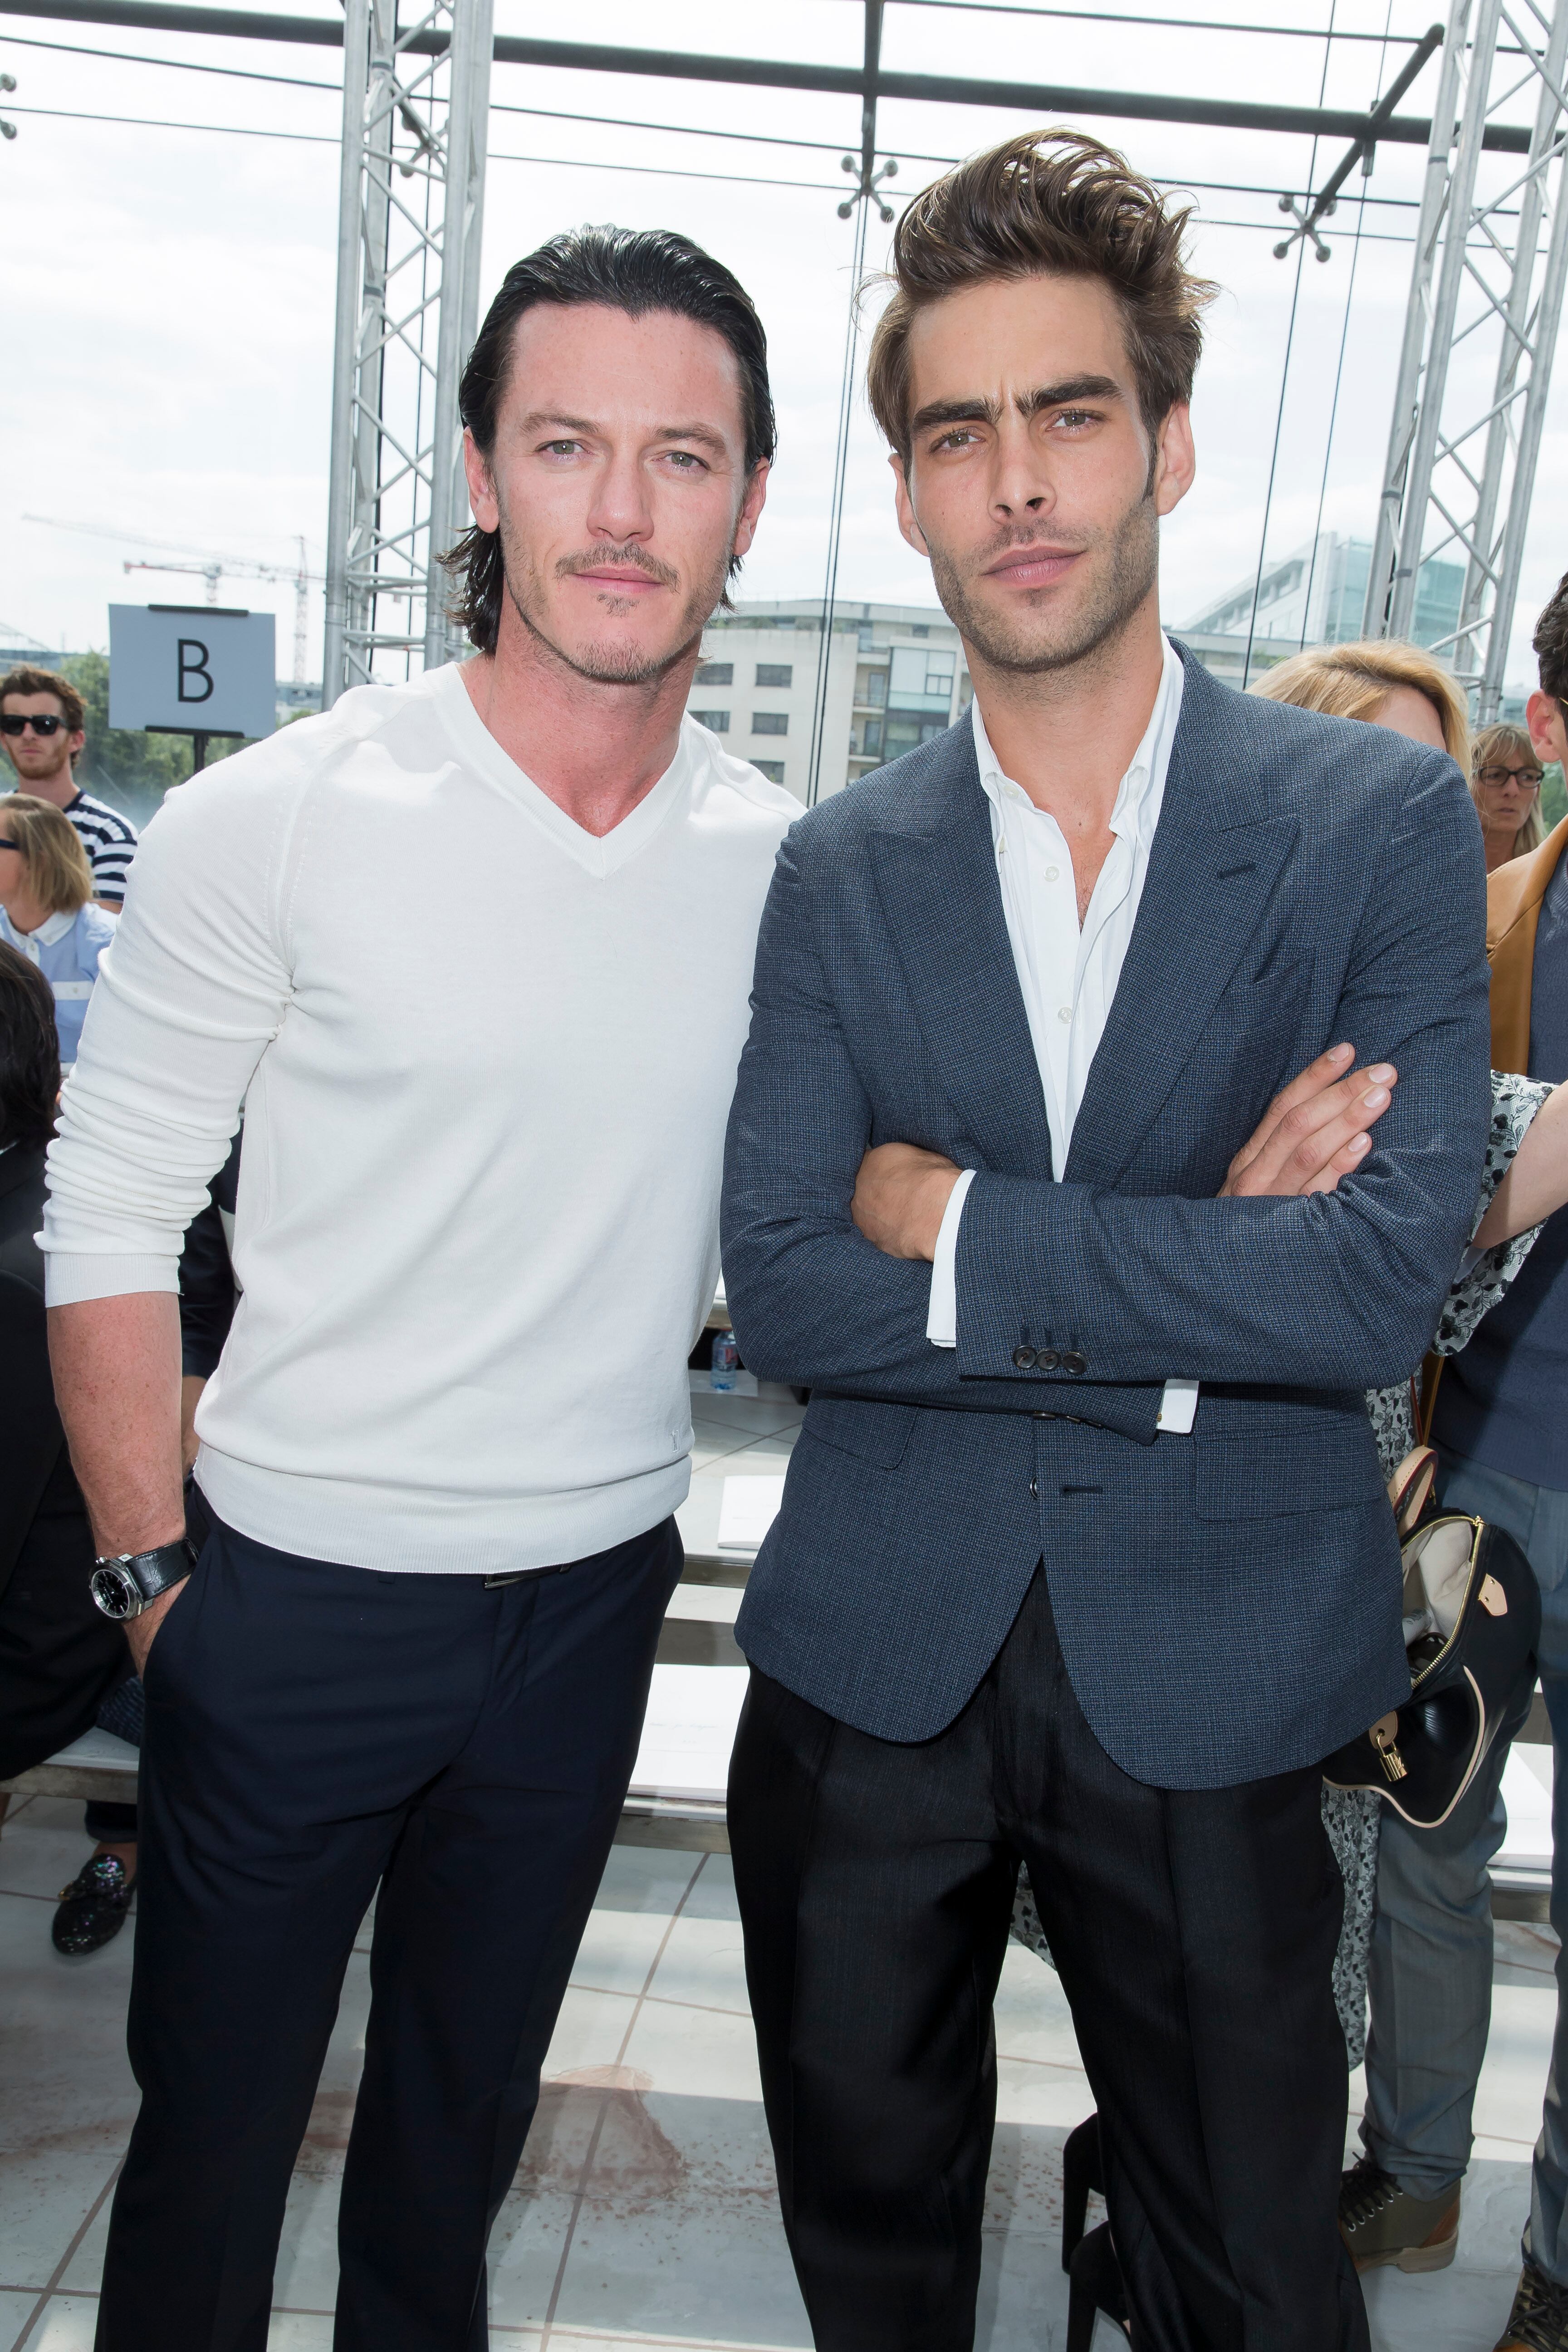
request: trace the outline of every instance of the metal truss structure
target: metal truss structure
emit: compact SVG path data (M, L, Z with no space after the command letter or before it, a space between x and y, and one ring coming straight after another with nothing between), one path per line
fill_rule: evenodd
M510 64L860 97L863 155L845 161L858 184L841 212L884 205L873 148L878 97L1031 110L1049 119L1086 114L1351 139L1351 152L1307 211L1282 198L1296 225L1279 251L1305 236L1326 259L1318 228L1352 168L1391 143L1425 144L1426 164L1406 320L1363 618L1366 635L1415 635L1422 568L1456 549L1466 571L1459 625L1436 643L1489 719L1500 698L1568 266L1567 0L1452 0L1431 120L1395 110L1436 44L1436 27L1420 38L1382 102L1369 112L892 71L879 58L883 0L864 0L867 47L860 67L493 35L494 0L413 0L423 14L399 28L396 0L343 0L343 21L174 0L6 0L12 14L344 48L344 98L323 698L330 704L347 686L453 657L439 557L466 513L457 404L458 375L475 332L491 58ZM1517 119L1520 95L1534 99L1533 128Z
M1457 551L1466 572L1458 625L1433 646L1473 693L1479 723L1493 720L1500 706L1568 266L1568 107L1563 78L1568 53L1568 0L1454 0L1442 56L1384 476L1363 619L1367 636L1414 635L1422 566ZM1488 166L1488 192L1478 190L1489 126L1524 92L1534 97L1534 121L1526 159ZM1523 54L1499 51L1504 30Z
M343 104L322 707L376 675L401 677L451 658L460 642L446 618L446 579L438 562L467 518L457 391L464 358L476 335L494 0L428 0L415 20L399 28L396 0L345 0Z

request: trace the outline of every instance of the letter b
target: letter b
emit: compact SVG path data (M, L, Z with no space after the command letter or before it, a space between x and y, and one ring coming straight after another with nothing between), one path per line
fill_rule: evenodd
M216 685L206 665L210 658L208 647L200 641L183 637L177 641L178 678L177 698L181 703L201 704L210 699ZM190 682L197 679L202 682L200 690L187 691Z

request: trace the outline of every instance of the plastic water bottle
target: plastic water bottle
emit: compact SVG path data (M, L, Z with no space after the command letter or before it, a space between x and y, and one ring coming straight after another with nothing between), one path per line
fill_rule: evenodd
M732 1330L725 1329L714 1334L711 1351L711 1387L716 1391L728 1392L735 1391L740 1365L739 1351Z

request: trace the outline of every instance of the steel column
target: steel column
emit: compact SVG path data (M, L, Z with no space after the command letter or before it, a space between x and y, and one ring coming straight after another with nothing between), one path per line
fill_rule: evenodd
M1468 235L1500 10L1500 0L1475 0L1464 12L1470 22L1472 44L1458 141L1449 169L1441 261L1433 304L1425 373L1401 516L1398 554L1388 606L1387 633L1394 637L1410 635L1458 301L1466 268Z
M1367 635L1412 635L1421 567L1452 550L1465 559L1465 580L1458 625L1434 646L1477 695L1477 717L1485 724L1500 707L1552 366L1568 275L1568 224L1564 224L1565 67L1568 63L1568 0L1458 0L1445 47L1442 97L1434 122L1384 480L1363 621ZM1536 113L1523 167L1489 167L1488 193L1477 193L1490 115L1533 84ZM1481 394L1472 370L1455 377L1449 361L1456 347L1472 339L1475 350L1494 353ZM1499 58L1499 35L1505 26L1525 54ZM1458 113L1458 130L1445 142L1440 126Z
M345 68L323 704L375 677L395 678L449 657L440 554L462 515L456 388L477 315L493 0L426 0L422 15L399 33L396 0L345 0Z
M460 373L477 334L493 29L493 0L464 0L455 21L450 66L451 82L445 220L441 256L443 283L436 378L424 666L428 668L460 656L465 640L446 618L448 583L440 562L468 513L458 398Z
M1363 635L1369 637L1384 635L1398 533L1399 515L1416 416L1436 252L1447 205L1448 160L1458 132L1461 80L1468 24L1468 0L1455 0L1445 42L1418 215L1415 247L1391 422L1390 436L1363 610Z

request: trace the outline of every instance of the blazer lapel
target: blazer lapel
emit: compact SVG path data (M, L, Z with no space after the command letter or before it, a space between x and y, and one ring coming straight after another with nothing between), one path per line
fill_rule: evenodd
M909 810L909 824L871 836L869 846L883 912L921 1030L963 1130L963 1137L991 1171L1046 1177L1051 1173L1050 1137L1043 1089L1003 910L988 805L980 782L970 726L963 722L940 744L944 764Z
M1262 814L1254 762L1226 709L1233 696L1208 677L1194 657L1186 657L1183 706L1140 908L1103 1036L1092 1065L1075 1125L1066 1173L1068 1180L1109 1186L1117 1181L1165 1104L1233 976L1299 834L1296 820Z

